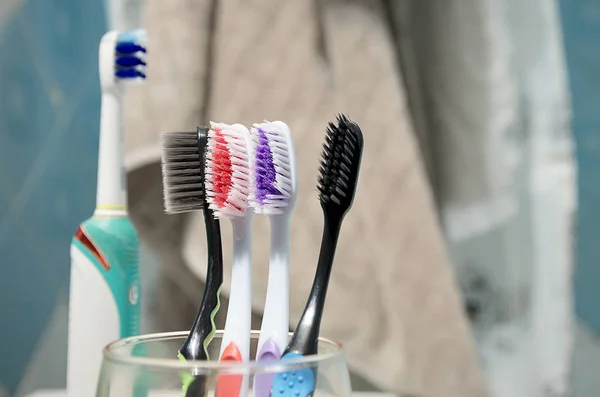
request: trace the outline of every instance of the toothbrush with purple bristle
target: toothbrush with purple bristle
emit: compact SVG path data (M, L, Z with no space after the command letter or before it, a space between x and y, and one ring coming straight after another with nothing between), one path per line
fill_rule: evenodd
M253 161L254 177L250 198L250 204L254 209L255 213L269 216L271 228L271 248L268 282L265 307L257 349L256 361L279 360L288 343L289 323L289 269L290 247L290 220L297 197L297 173L294 146L291 132L288 126L281 121L265 122L252 125L251 132L254 143ZM270 396L273 375L264 374L254 377L254 397L266 397Z

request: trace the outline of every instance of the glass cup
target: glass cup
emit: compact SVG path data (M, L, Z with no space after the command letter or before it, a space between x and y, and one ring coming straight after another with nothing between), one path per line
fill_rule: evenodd
M217 377L223 377L242 386L239 397L252 397L254 378L269 379L280 373L279 379L293 379L297 382L288 382L285 389L279 382L276 390L272 390L272 397L303 397L298 386L306 386L305 378L316 382L313 396L351 397L351 386L341 344L323 338L319 338L317 355L293 358L278 361L239 363L213 361L218 359L222 338L222 331L217 333L208 348L211 361L193 361L183 362L177 359L179 349L187 337L188 331L144 335L123 339L112 343L105 348L103 363L98 385L96 397L200 397L213 395ZM250 358L255 356L259 333L254 331L251 335Z

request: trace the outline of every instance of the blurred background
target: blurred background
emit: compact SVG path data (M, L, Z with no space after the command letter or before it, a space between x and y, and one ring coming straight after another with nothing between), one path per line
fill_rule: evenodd
M408 111L403 116L412 129L427 186L435 204L433 211L443 237L455 281L490 396L597 396L600 390L600 309L600 266L600 204L600 79L600 0L388 0L365 2L382 11L392 47ZM77 225L94 212L100 100L97 64L97 43L106 29L119 24L138 26L145 11L144 2L88 0L0 0L0 299L0 396L24 396L38 389L59 389L65 386L68 311L69 243ZM142 236L142 274L144 299L142 332L157 331L155 290L160 276L160 261ZM385 389L385 385L363 379L356 373L356 388Z

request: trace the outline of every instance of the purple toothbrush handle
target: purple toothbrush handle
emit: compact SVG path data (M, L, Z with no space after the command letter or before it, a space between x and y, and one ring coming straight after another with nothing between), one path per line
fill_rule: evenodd
M275 374L266 373L262 374L256 375L254 379L254 397L270 397L272 385ZM278 346L272 339L268 339L263 345L257 356L256 361L278 361L281 357L281 352Z

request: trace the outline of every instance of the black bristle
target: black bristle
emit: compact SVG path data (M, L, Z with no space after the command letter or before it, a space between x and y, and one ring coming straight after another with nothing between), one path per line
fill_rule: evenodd
M318 184L319 198L322 204L334 204L346 209L350 207L354 197L363 147L363 139L362 132L359 126L341 113L337 118L337 124L330 122L327 129L321 157Z
M165 211L169 214L183 213L202 209L204 205L203 165L201 162L198 131L191 132L175 132L162 134L162 162L163 192Z

